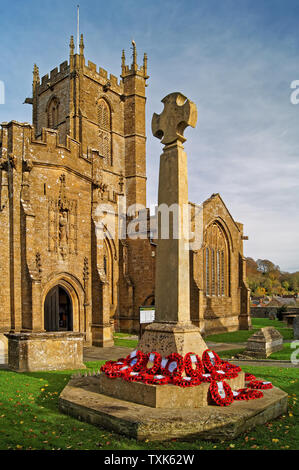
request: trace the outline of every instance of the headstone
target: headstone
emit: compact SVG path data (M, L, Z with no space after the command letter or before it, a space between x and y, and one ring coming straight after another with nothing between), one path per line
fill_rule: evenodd
M294 339L299 339L299 315L298 315L294 318L293 325L294 335Z
M248 339L244 353L244 355L253 357L258 358L266 358L274 352L279 351L283 349L283 338L281 334L273 327L264 327L259 330L255 333Z
M152 127L153 135L161 140L164 146L160 161L158 204L158 209L162 207L175 208L177 215L172 217L172 222L169 226L169 236L163 236L163 229L160 216L158 219L158 236L156 261L155 312L155 322L147 326L137 348L145 352L157 351L164 356L176 352L183 355L191 351L201 355L207 347L201 336L199 328L195 327L190 321L189 243L184 237L184 223L182 215L188 206L188 191L187 158L183 145L186 140L183 135L186 126L196 127L197 113L196 105L180 93L173 93L168 95L163 99L164 109L160 115L153 114Z

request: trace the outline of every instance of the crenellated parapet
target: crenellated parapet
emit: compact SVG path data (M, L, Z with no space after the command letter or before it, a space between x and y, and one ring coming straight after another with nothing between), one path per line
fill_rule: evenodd
M112 74L108 74L107 70L101 67L97 68L96 64L88 60L88 65L84 65L83 71L85 75L99 83L103 88L105 92L109 89L119 94L123 94L124 89L122 81L118 80L116 76Z
M60 64L59 68L57 67L50 71L51 72L47 74L43 76L42 76L41 80L37 85L37 93L40 94L53 87L60 81L66 78L69 74L70 70L70 66L68 63L68 61L64 61L64 62Z
M15 121L10 122L5 122L0 124L0 164L4 170L9 168L5 162L10 162L10 167L17 169L18 165L18 161L24 163L29 159L33 161L42 162L43 160L42 156L52 155L52 160L61 160L68 159L75 163L80 157L80 165L82 165L82 160L86 161L89 166L91 161L81 156L81 144L73 139L68 135L64 146L59 142L59 134L57 130L43 128L40 138L36 138L34 126L27 123L22 123ZM27 168L23 163L22 169Z

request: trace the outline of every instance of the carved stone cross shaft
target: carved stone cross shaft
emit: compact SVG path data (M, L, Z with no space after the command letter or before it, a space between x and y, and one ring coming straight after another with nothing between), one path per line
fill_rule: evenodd
M189 234L183 225L184 221L183 214L188 208L188 190L187 157L182 144L185 140L183 133L187 126L195 127L197 119L197 110L195 104L180 93L171 93L163 99L164 109L160 115L154 114L152 121L152 133L165 144L160 160L158 204L158 241L156 263L155 305L156 309L155 322L147 327L140 342L139 347L143 352L156 351L164 355L174 352L185 354L190 351L200 354L207 348L200 334L199 329L192 324L190 318L190 280L188 240L183 238ZM168 235L165 236L165 224L169 229ZM170 211L174 212L170 218Z

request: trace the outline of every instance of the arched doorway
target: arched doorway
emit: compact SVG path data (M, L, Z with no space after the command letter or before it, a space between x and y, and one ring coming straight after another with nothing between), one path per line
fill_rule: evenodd
M45 300L44 309L44 327L46 331L73 331L73 319L72 302L70 297L66 290L62 286L58 285L52 288L47 295Z

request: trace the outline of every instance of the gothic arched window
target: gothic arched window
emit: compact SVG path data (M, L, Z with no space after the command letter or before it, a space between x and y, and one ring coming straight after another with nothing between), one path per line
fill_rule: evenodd
M206 248L205 269L206 270L205 275L205 276L206 294L208 295L210 291L210 265L209 248Z
M224 230L221 225L215 222L208 227L205 234L205 247L204 254L205 258L204 265L204 276L205 294L215 296L230 296L229 273L229 249L227 239Z
M47 108L47 121L48 128L55 129L58 127L59 121L59 102L58 98L54 97L49 101Z
M97 106L97 117L99 129L99 150L101 155L105 158L107 162L111 162L111 113L110 108L108 104L104 99L99 99Z

